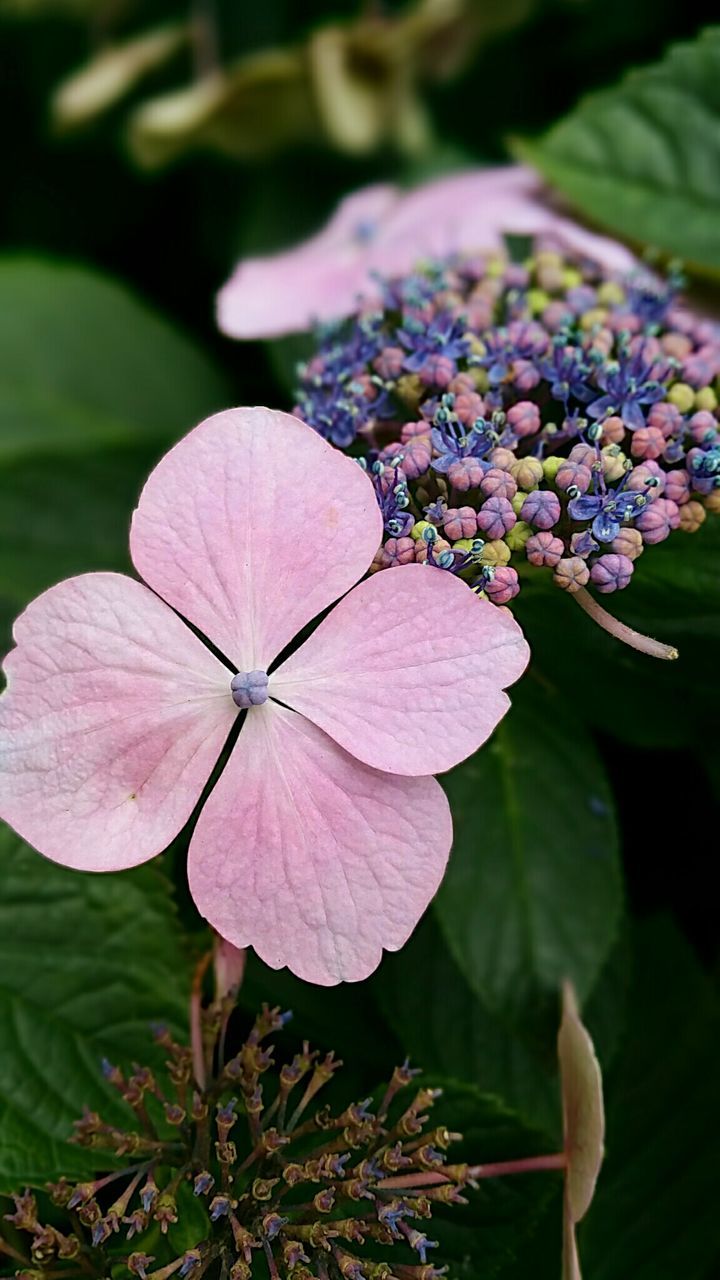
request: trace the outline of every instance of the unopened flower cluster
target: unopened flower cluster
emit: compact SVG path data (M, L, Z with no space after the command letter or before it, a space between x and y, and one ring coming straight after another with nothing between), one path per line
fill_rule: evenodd
M197 1280L206 1273L239 1280L262 1274L278 1280L430 1280L444 1273L428 1258L436 1244L429 1238L429 1221L436 1206L465 1202L461 1189L475 1184L471 1167L446 1162L446 1150L455 1137L442 1126L427 1130L429 1114L441 1091L412 1085L417 1072L402 1065L378 1094L337 1112L317 1104L317 1096L342 1064L330 1054L322 1058L307 1047L277 1070L265 1037L280 1030L290 1015L264 1007L240 1050L216 1070L203 1090L194 1083L192 1052L161 1028L156 1036L166 1052L169 1083L147 1068L135 1067L130 1074L106 1063L106 1075L132 1113L127 1129L88 1112L76 1126L75 1142L97 1154L100 1169L110 1153L126 1166L93 1182L72 1184L64 1179L50 1188L54 1204L68 1213L67 1229L41 1223L37 1199L30 1191L15 1197L15 1210L7 1219L28 1241L27 1254L5 1248L17 1261L15 1275L27 1280L78 1274L129 1275L144 1280ZM193 1195L206 1207L207 1233L175 1256L172 1233ZM204 1039L215 1062L225 1030L206 1026ZM393 1264L372 1257L395 1245Z
M508 603L519 591L518 569L526 565L549 568L557 585L572 593L587 585L605 594L628 586L638 556L676 531L695 533L710 512L720 512L720 438L716 384L720 368L720 325L696 317L679 301L676 278L661 281L642 270L624 279L609 278L590 262L568 260L548 250L519 265L495 255L430 265L384 286L384 306L320 333L317 354L301 368L296 412L339 448L354 452L371 473L386 532L374 562L375 571L419 560L462 576L497 605Z

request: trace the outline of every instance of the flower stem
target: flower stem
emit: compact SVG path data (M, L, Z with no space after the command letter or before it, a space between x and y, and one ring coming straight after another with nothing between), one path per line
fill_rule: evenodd
M614 617L601 607L598 603L583 587L574 593L573 597L584 611L600 626L615 638L641 652L660 659L673 660L679 658L678 650L674 647L654 639L634 630Z
M470 1181L528 1172L564 1169L566 1165L566 1155L561 1152L548 1155L529 1157L516 1160L472 1166L467 1169ZM429 1171L396 1175L382 1180L381 1190L397 1190L438 1186L452 1181L440 1171L436 1172Z
M205 1089L207 1082L206 1064L202 1028L202 985L204 976L213 954L209 952L201 958L194 971L190 1004L190 1021L193 1067L195 1079L200 1089Z

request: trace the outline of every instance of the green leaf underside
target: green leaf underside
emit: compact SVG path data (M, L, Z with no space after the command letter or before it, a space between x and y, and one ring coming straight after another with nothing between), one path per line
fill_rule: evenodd
M607 1156L593 1205L580 1234L581 1252L591 1280L679 1280L709 1280L720 1263L720 1232L717 1214L717 1154L720 1141L720 1079L717 1066L720 1043L720 1002L714 987L702 971L687 942L668 919L659 919L640 925L636 933L635 976L625 1042L608 1079Z
M539 140L517 142L517 150L592 219L633 240L652 245L712 269L720 269L720 223L717 212L720 201L720 26L704 31L694 42L673 46L660 63L632 71L619 85L590 96Z
M127 1066L134 1060L162 1062L151 1038L150 1023L157 1020L180 1028L186 1026L187 967L169 887L163 875L154 865L110 876L83 874L56 866L37 854L5 827L0 832L0 863L3 887L0 913L0 1192L15 1190L23 1184L42 1185L46 1179L85 1174L94 1167L89 1155L65 1142L85 1105L112 1118L129 1117L102 1079L100 1066L103 1055Z
M622 891L612 799L603 767L591 741L563 699L543 690L533 689L527 680L512 691L513 707L488 743L472 758L443 778L454 816L454 843L448 871L436 900L436 908L449 948L468 982L491 1011L522 1015L537 1002L538 993L556 994L564 978L571 978L582 1001L590 993L616 938L622 906Z
M120 284L84 267L20 257L0 259L0 463L41 453L69 453L178 437L197 423L201 417L227 404L227 389L209 360L183 335Z

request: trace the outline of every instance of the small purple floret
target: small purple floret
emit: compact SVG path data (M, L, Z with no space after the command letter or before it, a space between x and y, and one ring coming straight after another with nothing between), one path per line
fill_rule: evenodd
M264 704L268 698L268 676L265 671L254 670L249 672L238 672L233 678L230 686L234 702L241 710Z

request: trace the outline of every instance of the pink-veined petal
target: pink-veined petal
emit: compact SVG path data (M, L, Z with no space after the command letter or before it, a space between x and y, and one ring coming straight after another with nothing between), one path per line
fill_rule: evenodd
M23 838L52 860L83 870L117 870L143 862L164 849L187 821L217 760L237 713L230 691L231 673L155 595L140 583L117 573L95 573L63 581L32 602L14 625L15 646L4 663L8 686L0 699L0 814Z
M301 716L270 702L249 711L231 758L202 811L190 846L188 870L191 893L198 907L214 928L237 947L251 945L271 968L287 966L299 977L323 985L362 980L377 967L383 949L396 950L404 944L438 887L450 849L452 829L448 802L435 779L389 777L362 765Z
M270 678L270 694L305 715L359 759L376 768L406 776L445 771L475 751L487 739L510 705L504 688L519 678L529 659L529 649L512 614L478 598L463 581L440 569L414 564L378 573L352 590L321 623L312 635Z
M364 188L344 199L323 229L309 240L282 252L241 261L230 279L217 296L217 318L220 329L231 337L242 338L272 337L304 330L316 324L350 313L361 299L379 297L378 285L369 276L367 266L368 248L382 219L399 198L398 189L387 184Z
M311 428L290 415L263 408L227 410L204 421L163 457L145 484L131 527L131 553L138 572L158 594L201 630L242 671L263 670L303 626L346 591L365 573L382 538L382 521L370 480L355 461L334 449Z

